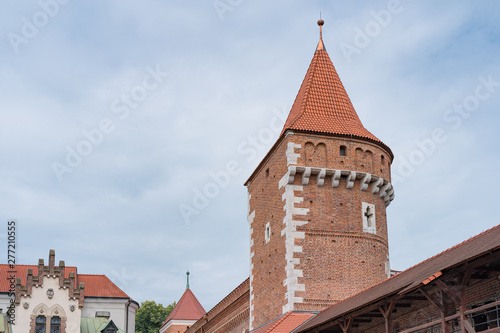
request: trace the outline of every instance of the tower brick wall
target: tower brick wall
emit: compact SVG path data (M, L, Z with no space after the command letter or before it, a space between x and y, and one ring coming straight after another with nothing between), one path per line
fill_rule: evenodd
M389 148L363 126L327 53L322 40L321 26L325 23L320 19L320 41L278 140L248 180L250 239L250 330L263 325L285 313L296 310L317 311L344 299L381 281L390 275L386 209L394 197L390 171L393 155Z
M364 140L327 135L289 132L279 141L261 164L248 184L251 257L251 328L256 328L291 310L320 310L385 279L389 271L386 208L394 196L390 180L390 166L393 156L379 144ZM374 227L366 232L363 220L363 202L374 206ZM344 151L341 156L341 146Z

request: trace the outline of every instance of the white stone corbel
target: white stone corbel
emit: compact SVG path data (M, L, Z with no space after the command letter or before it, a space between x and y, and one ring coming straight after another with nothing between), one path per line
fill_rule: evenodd
M287 173L283 176L279 182L279 188L281 188L286 185L289 184L289 185L293 184L295 175L296 175L297 169L297 167L295 166L289 166L288 169Z
M326 169L321 169L317 177L317 186L321 187L324 186L324 179L326 175Z
M361 182L360 189L362 191L366 191L370 182L371 182L372 175L370 174L366 174L362 180Z
M295 166L291 166L289 167L288 178L288 184L293 184L295 175L296 173L296 168Z
M332 177L332 187L336 188L337 187L339 186L339 183L341 175L341 170L334 170L334 173Z
M347 189L349 189L353 188L355 180L356 180L356 173L355 171L351 171L347 179Z
M384 197L385 196L387 192L392 186L390 183L389 183L385 184L385 185L381 187L380 192L380 197Z
M384 200L387 207L394 198L394 189L392 185L391 185L390 189L389 189L384 197Z
M308 185L309 183L311 172L311 167L306 167L304 173L302 175L302 184L304 185Z
M379 178L374 182L372 184L372 193L374 194L379 192L381 184L382 185L384 181L384 179L383 178Z

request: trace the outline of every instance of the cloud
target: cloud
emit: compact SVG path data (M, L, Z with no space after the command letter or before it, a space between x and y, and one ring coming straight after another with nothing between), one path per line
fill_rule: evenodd
M48 248L54 248L58 258L78 267L81 273L106 274L139 302L150 298L167 305L178 299L185 288L185 269L191 270L191 286L207 311L249 275L248 251L247 196L243 183L275 141L264 142L252 157L238 152L238 147L268 128L277 111L289 111L318 42L318 13L326 20L322 39L364 125L393 149L397 159L408 159L421 141L430 138L435 128L443 128L447 137L410 176L396 186L396 198L388 209L391 258L394 269L403 269L498 223L494 209L495 188L500 185L493 175L499 162L498 138L500 91L496 91L455 129L442 117L446 110L473 93L482 75L500 81L498 69L498 25L495 13L496 3L415 2L401 1L404 9L348 62L339 45L343 42L353 44L357 28L364 29L387 4L375 1L358 4L315 1L308 3L272 2L243 2L220 17L211 2L200 4L148 1L140 4L115 1L86 3L71 1L15 53L6 37L8 32L22 33L23 17L31 18L40 8L37 2L8 4L0 15L3 38L0 59L0 159L0 222L15 217L20 224L19 259L26 264L34 264L38 258L47 258ZM179 204L192 202L196 190L215 180L209 174L224 171L229 161L238 161L239 171L188 225L179 212ZM66 163L68 148L76 150L79 143L88 139L83 132L97 129L103 119L110 119L115 127L60 181L51 167L52 162ZM113 109L114 102L140 88L149 69L158 66L169 75L135 107L129 107L127 116ZM400 164L393 164L393 176Z

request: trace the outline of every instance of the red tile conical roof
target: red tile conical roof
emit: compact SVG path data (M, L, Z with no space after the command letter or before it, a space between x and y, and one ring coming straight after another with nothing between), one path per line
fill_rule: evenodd
M186 289L186 290L174 308L165 321L164 324L171 320L197 320L204 316L206 312L195 296L190 289Z
M366 129L363 126L359 118L328 54L321 39L317 48L282 131L282 135L287 130L292 130L314 132L367 139L382 144L384 148L389 149L385 144Z

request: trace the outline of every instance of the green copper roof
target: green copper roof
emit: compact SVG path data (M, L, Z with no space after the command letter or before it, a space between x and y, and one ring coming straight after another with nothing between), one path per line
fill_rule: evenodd
M81 325L80 332L83 333L101 333L108 325L112 320L104 318L94 318L82 317L81 320ZM118 328L118 329L117 333L125 333L124 331Z

